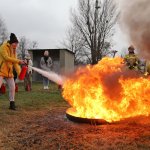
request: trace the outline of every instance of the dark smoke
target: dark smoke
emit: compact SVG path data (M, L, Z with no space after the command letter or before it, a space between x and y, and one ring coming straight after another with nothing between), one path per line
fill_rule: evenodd
M131 43L132 44L133 44L138 51L139 55L144 58L150 60L150 0L122 0L121 7L121 21L120 19L124 32L126 29L126 33L124 33L128 36Z

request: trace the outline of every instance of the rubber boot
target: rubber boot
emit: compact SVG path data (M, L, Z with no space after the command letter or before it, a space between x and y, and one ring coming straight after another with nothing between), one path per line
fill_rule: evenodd
M1 87L1 93L4 94L6 93L6 87L4 83L3 83Z
M18 92L18 85L19 84L15 83L15 92Z
M14 101L10 101L10 105L9 109L14 110L16 110L15 102Z
M30 85L28 84L26 88L27 90L28 91L32 91L30 89Z

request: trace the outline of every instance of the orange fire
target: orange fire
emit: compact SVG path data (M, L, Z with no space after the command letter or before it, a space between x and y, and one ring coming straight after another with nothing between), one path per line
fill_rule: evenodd
M137 72L128 70L123 63L123 58L103 58L99 63L93 66L89 65L84 68L79 68L75 74L70 78L65 81L63 88L63 97L68 101L71 106L67 111L69 114L77 117L95 119L103 119L109 122L118 121L127 118L142 115L148 116L150 113L150 78L145 78Z

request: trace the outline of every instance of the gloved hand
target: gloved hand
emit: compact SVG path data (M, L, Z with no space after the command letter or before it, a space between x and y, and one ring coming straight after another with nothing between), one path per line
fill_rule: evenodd
M150 73L146 72L145 71L144 76L148 76L148 74Z

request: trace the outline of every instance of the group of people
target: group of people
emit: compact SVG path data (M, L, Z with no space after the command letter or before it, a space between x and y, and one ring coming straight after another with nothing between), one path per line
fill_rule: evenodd
M150 75L150 61L147 60L147 61L142 62L139 58L135 53L135 49L132 45L128 47L128 53L129 54L125 55L124 60L125 63L128 68L128 69L133 70L140 71L138 72L144 73L142 74L146 76Z
M5 79L9 89L9 98L10 104L9 109L14 110L16 110L15 99L15 92L16 86L15 81L18 75L19 76L21 72L21 66L25 65L29 65L32 66L32 63L30 55L28 54L25 55L25 59L18 59L17 56L16 49L18 45L19 42L15 34L13 33L10 34L10 38L9 40L4 42L0 47L0 88L3 83L3 79ZM43 57L41 57L40 65L43 70L50 71L52 67L52 60L50 56L48 51L45 51ZM28 89L29 87L31 91L32 77L32 68L30 67L29 66L24 79L25 90L30 90ZM43 81L44 89L48 89L49 84L49 80L47 78L43 77ZM15 69L16 75L14 72Z

